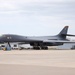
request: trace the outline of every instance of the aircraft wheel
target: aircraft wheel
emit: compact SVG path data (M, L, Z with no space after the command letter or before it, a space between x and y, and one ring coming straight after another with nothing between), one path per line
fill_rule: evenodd
M40 47L33 47L33 49L38 50L40 50Z
M41 47L41 49L48 50L48 47Z
M48 47L45 47L45 50L48 50Z
M41 47L41 49L44 49L44 47Z

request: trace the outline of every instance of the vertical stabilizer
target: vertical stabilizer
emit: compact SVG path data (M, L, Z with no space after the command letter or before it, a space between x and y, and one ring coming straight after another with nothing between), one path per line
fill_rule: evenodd
M60 35L60 37L65 39L68 31L68 27L70 26L65 26L62 30L58 35L59 37Z

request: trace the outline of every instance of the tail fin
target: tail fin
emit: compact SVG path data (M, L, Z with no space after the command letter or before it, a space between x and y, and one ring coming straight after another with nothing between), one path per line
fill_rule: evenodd
M68 33L68 27L70 26L65 26L62 30L58 35L59 36L64 39L66 39L67 31Z
M65 26L62 30L58 35L66 35L68 30L68 27L70 26Z

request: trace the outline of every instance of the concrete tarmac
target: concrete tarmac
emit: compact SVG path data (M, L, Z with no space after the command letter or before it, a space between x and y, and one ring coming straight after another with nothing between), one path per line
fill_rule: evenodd
M75 75L75 50L20 50L22 51L17 50L7 51L2 51L1 49L0 54L0 75Z

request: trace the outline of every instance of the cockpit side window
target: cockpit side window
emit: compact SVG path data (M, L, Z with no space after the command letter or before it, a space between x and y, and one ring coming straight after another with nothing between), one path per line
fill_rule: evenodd
M7 36L7 39L11 39L11 37L9 36Z

